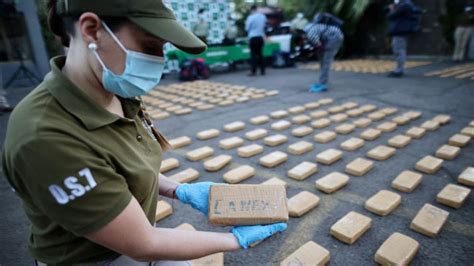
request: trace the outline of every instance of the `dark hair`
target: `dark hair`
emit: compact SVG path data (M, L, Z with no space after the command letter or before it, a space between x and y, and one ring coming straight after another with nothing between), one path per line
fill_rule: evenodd
M75 30L74 23L79 20L79 16L62 16L58 14L56 8L57 4L57 0L46 0L47 16L47 20L49 28L55 35L59 37L61 44L66 47L69 47L70 43L71 36L75 36ZM116 31L126 23L129 19L122 17L100 17L110 28L112 31Z
M253 11L257 10L257 5L252 5L250 10Z

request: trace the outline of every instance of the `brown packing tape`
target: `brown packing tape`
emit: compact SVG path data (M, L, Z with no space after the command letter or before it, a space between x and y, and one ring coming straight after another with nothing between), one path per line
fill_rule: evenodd
M253 225L270 224L289 221L288 208L285 186L280 185L216 185L210 187L209 204L209 220L211 224L228 226L235 225Z

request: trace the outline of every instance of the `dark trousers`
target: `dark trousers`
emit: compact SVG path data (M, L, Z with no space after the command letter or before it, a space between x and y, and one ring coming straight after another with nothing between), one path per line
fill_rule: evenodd
M256 73L258 67L260 67L261 74L265 74L265 64L263 55L263 51L264 41L263 37L254 37L250 39L250 43L251 59L252 74Z

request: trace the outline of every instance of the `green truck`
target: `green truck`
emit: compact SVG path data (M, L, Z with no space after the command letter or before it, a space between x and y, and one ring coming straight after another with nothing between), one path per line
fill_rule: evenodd
M222 64L226 63L231 64L241 61L245 61L250 59L250 47L246 44L237 44L230 46L212 46L207 49L204 53L197 55L191 55L179 50L175 50L169 51L166 55L168 60L178 60L180 67L187 60L193 60L191 59L201 58L205 60L207 65ZM271 57L276 53L280 51L280 47L279 43L267 42L264 47L263 53L264 57Z

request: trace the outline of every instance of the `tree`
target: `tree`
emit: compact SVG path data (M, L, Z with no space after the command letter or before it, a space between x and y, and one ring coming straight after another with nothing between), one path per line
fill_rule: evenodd
M359 21L367 8L374 0L321 0L317 1L313 0L280 0L280 5L284 8L286 16L293 17L298 12L303 12L309 18L313 18L317 12L328 12L339 17L345 21L345 30L352 33L355 29Z

